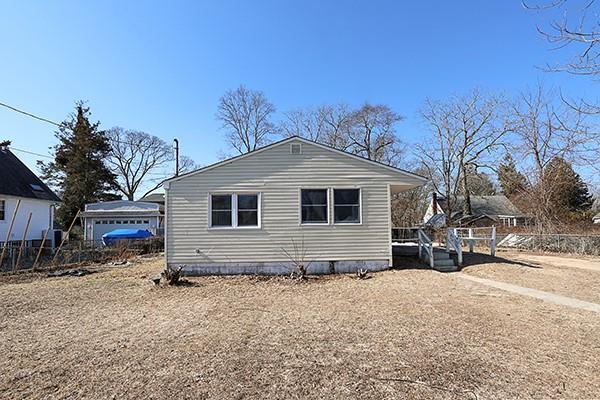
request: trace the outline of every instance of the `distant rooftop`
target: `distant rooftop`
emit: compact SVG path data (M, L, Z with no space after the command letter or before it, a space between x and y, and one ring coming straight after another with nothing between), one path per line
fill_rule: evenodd
M473 215L504 216L525 216L505 195L493 195L491 196L471 196L471 207ZM457 196L457 197L452 216L454 218L462 216L464 203L464 196ZM445 206L445 201L444 197L438 197L438 202L443 209Z
M24 164L10 151L8 147L2 146L0 149L0 195L5 195L28 198L59 202L62 200L47 186Z
M143 202L147 202L160 204L164 205L165 203L165 197L164 193L153 193L151 194L146 196L140 199L139 201Z

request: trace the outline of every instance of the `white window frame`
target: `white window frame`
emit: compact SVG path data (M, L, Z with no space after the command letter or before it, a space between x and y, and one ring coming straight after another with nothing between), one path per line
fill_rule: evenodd
M208 194L208 230L243 230L262 229L262 193L254 191L240 191L238 192L212 192ZM232 222L231 226L212 226L212 195L218 196L227 195L231 196L231 207L232 217L231 215ZM238 226L238 195L257 195L257 225L251 226Z
M6 199L2 198L0 198L0 203L2 203L3 207L3 213L4 215L2 219L0 219L0 223L4 223L7 222L7 218L6 220L7 214L7 203Z
M332 211L332 221L334 225L362 225L363 217L363 203L362 196L363 192L361 187L351 186L345 187L332 187L331 189L332 207L331 205ZM359 222L335 222L335 197L334 190L359 190Z
M329 187L314 187L300 187L298 190L298 210L299 214L298 217L299 225L304 226L327 226L331 225L331 201L332 203L331 195L331 191ZM327 197L326 211L327 221L325 222L302 222L302 190L325 190Z

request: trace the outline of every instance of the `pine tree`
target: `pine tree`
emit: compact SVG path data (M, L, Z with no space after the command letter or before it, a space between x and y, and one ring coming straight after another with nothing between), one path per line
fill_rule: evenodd
M498 178L503 194L509 198L512 198L520 194L525 190L527 183L525 176L517 170L515 163L511 155L507 153L503 161L498 168Z
M551 204L557 215L565 216L568 213L578 213L588 211L591 207L593 203L593 197L589 192L587 184L581 178L573 169L571 164L562 158L556 157L548 163L544 173L543 179L546 188L549 188Z
M496 194L496 188L494 184L488 175L484 173L480 172L474 172L469 174L468 184L470 195L475 196L490 196Z
M99 122L91 124L89 120L90 111L82 102L78 102L75 111L70 120L63 122L55 135L59 143L54 146L54 161L47 163L39 163L44 177L56 187L61 195L63 202L56 212L56 220L63 228L68 227L79 210L83 210L85 204L100 201L112 200L121 198L114 193L117 187L115 175L109 171L104 162L110 152L110 145L104 131L99 130Z

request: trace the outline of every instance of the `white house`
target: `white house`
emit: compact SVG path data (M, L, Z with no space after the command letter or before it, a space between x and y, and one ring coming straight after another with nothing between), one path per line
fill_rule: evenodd
M84 219L84 239L88 240L101 241L104 234L117 229L142 229L147 230L156 235L162 235L163 208L160 204L154 203L136 201L120 200L87 204L82 215Z
M0 148L0 243L15 241L20 241L24 238L28 241L41 241L46 230L53 229L55 207L60 203L60 199L28 168L10 151L6 142ZM47 238L47 245L53 245L53 235L49 234ZM10 231L13 215L15 215L14 223ZM27 228L27 222L31 213L31 219ZM14 213L18 203L19 205L16 215Z
M292 137L240 156L170 179L165 182L166 204L166 262L169 267L183 266L189 274L236 274L240 273L287 274L292 270L293 261L304 261L310 273L349 272L358 269L381 270L392 266L391 215L391 197L393 193L401 192L424 184L427 180L423 177L298 137ZM294 253L305 253L305 257L296 257Z

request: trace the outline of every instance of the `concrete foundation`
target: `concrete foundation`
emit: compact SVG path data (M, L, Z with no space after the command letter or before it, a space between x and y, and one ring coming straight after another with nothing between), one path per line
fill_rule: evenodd
M268 263L232 263L210 264L180 264L170 263L168 267L175 268L182 266L186 276L225 275L289 275L294 269L291 263L281 262L272 262ZM385 270L389 268L389 260L371 260L369 261L326 261L312 262L308 267L308 273L312 275L317 275L343 273L353 273L360 269L365 269L372 272Z

